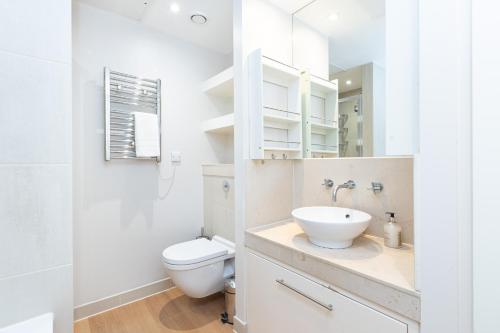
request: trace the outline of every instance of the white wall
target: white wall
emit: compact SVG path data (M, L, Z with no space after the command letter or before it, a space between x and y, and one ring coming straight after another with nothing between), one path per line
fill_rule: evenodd
M261 47L263 56L269 57L280 62L302 70L308 70L314 75L328 80L329 76L329 44L328 37L315 30L304 22L294 18L292 14L281 9L275 6L266 0L249 0L245 2L245 10L246 40L245 42L250 52Z
M144 27L140 23L78 3L74 8L73 36L74 40L74 154L75 273L75 302L77 306L148 284L166 277L160 258L162 250L172 244L191 239L198 235L203 222L202 183L202 162L215 162L225 158L215 155L212 144L199 128L202 120L219 115L215 101L201 94L201 82L230 65L229 57L190 44ZM162 79L163 147L162 180L159 167L152 161L104 161L103 69L104 65L121 72ZM170 152L174 150L182 152L182 165L173 170L169 163Z
M498 82L500 82L500 37L497 33L500 29L500 22L497 17L500 6L498 2L480 0L472 2L472 82L473 116L472 120L473 128L473 209L474 213L473 246L474 273L473 278L474 308L474 332L481 333L489 333L498 332L500 325L500 318L498 314L498 300L500 296L500 285L497 280L500 274L498 236L500 232L500 225L498 217L500 178L498 174L500 162L498 143L498 129L500 121L497 104L498 96Z
M419 0L419 68L420 152L416 159L416 190L415 199L417 275L422 295L421 333L457 332L462 333L472 332L471 233L472 214L471 177L472 173L471 138L471 89L470 78L471 68L470 45L470 0ZM499 331L497 326L493 331L476 331L478 333Z
M23 0L19 1L0 1L0 88L2 92L0 100L0 193L0 328L48 312L55 312L55 333L72 333L72 307L73 301L72 276L73 272L72 243L72 192L71 165L72 161L71 124L71 0Z
M329 80L329 64L330 58L328 37L313 29L313 28L297 18L293 18L293 66L298 69L305 70L318 77Z
M245 274L246 270L245 255L245 217L246 211L245 192L247 187L246 170L246 163L245 158L249 157L249 121L248 90L249 82L247 66L248 66L248 55L252 46L247 44L249 40L244 36L248 33L247 28L245 13L248 0L233 0L233 18L234 84L234 166L235 188L235 241L236 245L235 274L238 278L238 291L235 301L235 307L234 330L237 332L244 331L245 327L246 313L246 301Z
M245 36L245 43L249 53L256 49L262 48L262 54L275 60L291 66L293 65L293 35L292 16L288 13L264 0L244 0L244 21L246 33Z

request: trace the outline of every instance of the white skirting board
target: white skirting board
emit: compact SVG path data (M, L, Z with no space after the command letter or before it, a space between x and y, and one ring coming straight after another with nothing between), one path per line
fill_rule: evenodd
M234 321L233 328L233 332L238 333L247 333L247 323L241 320L236 316L234 316L233 321Z
M74 309L74 320L77 321L112 309L150 296L164 291L175 286L171 278L167 278L133 289L108 297L81 305Z

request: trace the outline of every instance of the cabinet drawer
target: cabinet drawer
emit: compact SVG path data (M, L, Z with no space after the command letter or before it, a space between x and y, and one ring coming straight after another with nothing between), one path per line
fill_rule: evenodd
M284 332L331 333L407 333L408 329L407 325L384 314L345 296L311 280L252 253L248 253L247 279L247 316L249 333L279 333Z

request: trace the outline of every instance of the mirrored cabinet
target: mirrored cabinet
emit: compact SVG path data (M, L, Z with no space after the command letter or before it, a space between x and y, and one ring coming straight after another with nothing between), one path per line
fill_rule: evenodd
M299 70L263 56L260 50L256 50L249 57L249 81L250 85L249 98L251 159L301 159L303 155L302 132L301 75Z
M302 75L302 98L303 126L304 158L325 158L338 156L339 137L338 118L338 85L337 80L329 81L322 79L305 72Z
M312 75L308 72L285 65L268 57L262 56L261 50L256 50L249 57L249 99L251 159L292 159L337 157L339 144L338 111L338 85L337 80L329 81Z

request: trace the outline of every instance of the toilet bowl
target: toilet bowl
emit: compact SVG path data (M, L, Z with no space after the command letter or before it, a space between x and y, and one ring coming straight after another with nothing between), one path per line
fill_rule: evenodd
M232 277L234 273L235 244L219 236L215 236L210 240L202 238L173 245L165 249L162 254L162 260L166 269L176 286L182 290L187 296L195 298L202 298L223 290L225 279Z

